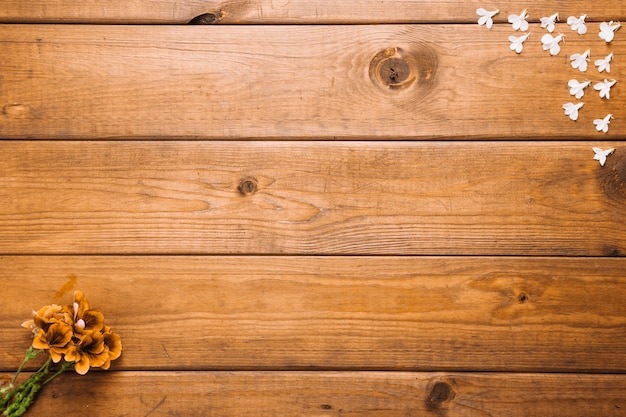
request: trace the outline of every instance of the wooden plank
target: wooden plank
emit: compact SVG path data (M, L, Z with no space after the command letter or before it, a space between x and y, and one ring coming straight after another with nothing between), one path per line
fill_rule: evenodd
M624 256L626 252L624 180L626 176L626 142L259 142L144 142L2 141L0 147L3 162L0 166L0 254L279 254L556 255ZM617 148L602 168L594 158L593 146Z
M513 31L505 24L490 31L476 25L248 26L188 27L53 25L0 25L0 80L0 138L61 138L84 139L119 138L232 139L265 138L324 139L409 139L458 138L505 139L511 138L580 139L623 138L626 134L626 94L622 94L621 80L612 88L610 100L601 99L595 90L588 89L577 123L565 116L562 105L575 99L568 93L567 80L583 77L599 83L605 76L593 67L584 75L570 67L569 56L591 47L593 60L613 52L616 57L608 79L625 80L626 68L618 59L626 54L626 31L620 30L609 46L596 35L599 23L589 23L590 35L578 36L562 23L557 30L568 34L560 55L553 57L541 49L539 25L531 26L532 37L520 56L510 50L508 38ZM608 134L598 133L592 120L614 114Z
M626 377L621 375L497 374L427 373L277 372L108 372L81 376L63 375L44 388L31 411L32 415L47 415L49 409L67 417L88 415L97 417L114 415L141 416L203 415L233 417L266 415L285 416L374 416L379 417L434 416L460 417L479 416L503 416L516 417L539 416L620 416L626 406Z
M428 1L412 0L344 0L340 2L324 0L264 0L242 1L190 0L173 2L149 0L134 1L110 0L105 3L99 3L71 0L60 2L53 0L4 0L0 5L0 22L31 22L124 23L187 23L197 16L207 14L205 22L230 24L235 23L288 23L292 24L323 23L404 23L427 22L474 22L478 19L474 11L479 7L497 7L502 11L495 21L506 22L507 15L521 12L522 8L529 8L531 20L538 21L541 16L548 16L558 11L564 20L570 15L588 14L588 20L626 21L626 7L622 1L616 0L592 1L574 0L560 3L556 5L540 0L527 0L522 4L512 0L493 3L456 0L432 0Z
M0 259L0 282L4 291L0 310L0 369L15 369L31 339L28 331L19 326L32 311L50 303L70 303L72 289L84 290L92 307L103 311L106 322L122 337L124 352L112 367L116 370L397 370L569 372L626 372L626 258L394 257L235 257L48 256L5 256ZM67 274L74 274L75 280L68 280Z

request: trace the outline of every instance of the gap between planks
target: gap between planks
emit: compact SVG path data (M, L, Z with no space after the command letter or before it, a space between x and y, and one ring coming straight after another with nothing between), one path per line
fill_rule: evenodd
M495 22L506 22L506 17L513 13L518 14L524 8L529 9L531 20L537 22L541 16L547 16L560 11L562 21L570 15L589 14L588 21L601 20L626 21L626 8L620 0L595 1L592 6L585 0L574 0L560 3L558 7L543 0L527 0L522 3L509 0L500 0L490 4L457 0L410 1L406 0L344 0L340 2L300 0L261 0L241 1L191 0L172 2L159 2L144 0L110 0L103 4L93 4L78 0L68 0L61 3L54 0L4 0L0 5L0 22L23 23L85 23L108 24L184 24L198 17L200 21L210 24L342 24L431 23L476 23L478 17L475 12L477 7L498 7L502 12L495 18Z

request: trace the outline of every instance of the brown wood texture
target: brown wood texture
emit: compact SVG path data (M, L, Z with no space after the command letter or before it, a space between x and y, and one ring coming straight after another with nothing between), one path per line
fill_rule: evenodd
M598 23L589 23L590 34L579 37L562 22L557 30L567 34L560 56L552 57L541 48L539 24L533 24L531 37L520 56L509 49L510 25L500 25L491 30L475 25L297 25L189 27L173 26L0 25L0 80L0 137L7 139L99 139L103 138L174 139L437 139L622 139L626 132L626 95L622 93L626 67L618 58L626 54L626 31L621 29L609 46L597 36ZM607 77L618 80L608 101L589 88L578 122L572 122L564 113L562 104L576 100L568 94L567 80L583 77L598 82ZM598 74L592 62L587 75L570 67L569 55L591 49L593 61L613 51L616 57L610 75ZM610 113L615 115L607 134L596 132L593 121Z
M475 12L478 7L499 8L501 12L495 19L499 22L506 22L506 17L512 13L518 14L524 8L528 9L532 20L539 21L540 17L559 12L564 20L570 15L588 14L588 20L626 21L626 5L620 0L589 1L579 0L552 2L541 0L528 0L522 3L512 0L489 3L478 1L448 0L344 0L340 1L324 0L266 0L226 1L190 0L173 2L160 0L109 0L104 3L80 0L3 0L0 4L0 22L59 22L124 23L128 24L145 23L178 24L190 22L195 16L205 15L204 22L211 23L299 24L314 23L363 23L474 22L478 19Z
M626 253L624 181L626 177L625 142L284 142L132 142L0 141L0 201L0 254L287 254L546 255L621 256ZM617 148L602 168L594 158L593 146Z
M19 325L30 316L30 311L48 304L69 304L73 289L84 289L92 307L104 312L105 322L123 337L124 354L114 364L112 370L378 370L546 372L626 372L626 275L626 258L461 257L248 257L47 256L3 256L0 260L0 282L4 283L0 326L3 330L0 369L16 368L32 336Z
M124 352L107 373L92 369L84 378L70 372L44 388L28 416L252 416L480 417L622 416L626 411L626 109L625 79L626 29L620 29L610 45L598 37L600 21L626 21L626 1L486 2L450 0L397 0L105 1L8 0L0 2L0 372L0 388L20 363L33 335L19 325L44 304L70 303L72 291L80 288L122 339ZM616 79L609 101L588 87L578 121L569 121L561 105L575 99L567 92L569 79L598 81ZM507 15L529 8L532 34L519 55L509 49ZM560 55L552 57L541 48L539 18L559 11L556 33L566 34ZM492 30L477 26L477 7L500 8ZM578 36L564 23L569 15L587 14L589 34ZM591 49L590 69L582 74L570 66L570 57ZM610 74L598 73L592 62L614 52ZM603 167L593 157L592 147L616 148ZM596 132L592 120L614 114L608 134Z
M45 388L31 415L47 416L53 409L56 415L148 416L212 416L216 417L297 416L333 417L337 416L396 417L421 416L474 417L526 417L530 416L557 417L622 416L626 406L626 385L623 377L614 375L499 374L328 372L110 372L78 376L64 375Z

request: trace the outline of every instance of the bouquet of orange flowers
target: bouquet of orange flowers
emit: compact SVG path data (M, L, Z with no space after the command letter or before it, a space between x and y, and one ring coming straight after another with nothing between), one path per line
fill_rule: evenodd
M120 336L112 332L110 327L104 324L104 316L100 311L90 308L82 291L75 291L73 303L68 305L47 305L33 313L33 318L23 323L22 326L32 331L34 336L32 344L28 349L24 360L18 369L10 384L0 390L0 411L4 417L15 417L23 415L34 401L37 393L43 386L64 372L73 368L78 374L85 375L91 367L109 368L111 361L117 359L121 354L122 348ZM48 358L40 368L27 379L16 386L17 379L24 366L44 351L48 353Z

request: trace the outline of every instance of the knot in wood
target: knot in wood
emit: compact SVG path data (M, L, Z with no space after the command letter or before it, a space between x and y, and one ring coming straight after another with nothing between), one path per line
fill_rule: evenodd
M411 70L408 63L400 58L389 58L382 62L378 69L380 81L389 86L400 86L409 78Z
M217 23L222 19L224 14L221 10L216 12L212 12L201 14L190 20L188 24L197 25L208 25Z
M602 249L602 254L603 252L604 256L611 257L620 257L622 256L619 247L612 245L604 245Z
M243 178L240 182L238 188L239 193L244 196L248 196L254 194L257 190L258 187L257 182L254 178Z
M429 410L438 409L444 402L452 400L454 398L455 394L452 388L449 383L443 382L436 382L432 388L426 400L426 405Z
M435 53L431 48L421 44L414 44L407 50L397 47L386 48L375 55L370 63L369 71L370 79L381 88L388 90L403 90L412 86L416 86L426 92L430 89L434 81L434 76L436 71L437 61Z
M529 301L529 297L526 293L522 292L518 294L517 299L518 303L523 304Z

